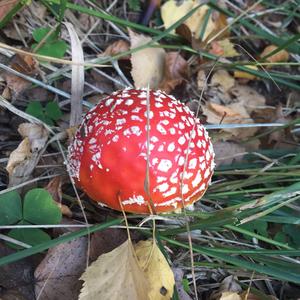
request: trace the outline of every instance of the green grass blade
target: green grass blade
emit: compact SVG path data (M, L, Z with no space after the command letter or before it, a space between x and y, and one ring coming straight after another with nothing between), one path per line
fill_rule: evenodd
M240 258L227 254L220 253L214 249L210 249L194 245L192 250L196 253L202 254L219 259L236 266L240 267L241 269L245 269L253 271L271 276L271 277L286 281L297 283L300 284L300 272L296 273L292 272L288 269L284 269L281 267L273 266L269 266L266 264L259 264ZM166 241L171 244L177 246L187 249L189 249L189 245L166 237L161 235L161 239Z
M100 224L95 225L69 234L61 236L48 242L43 243L33 247L20 251L4 257L0 258L0 266L8 264L32 255L39 253L62 243L67 242L80 237L94 232L103 230L111 226L121 224L123 221L123 219L116 219Z

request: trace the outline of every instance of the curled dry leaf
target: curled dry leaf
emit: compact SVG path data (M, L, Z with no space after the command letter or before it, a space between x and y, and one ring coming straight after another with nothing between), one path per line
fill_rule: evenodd
M167 93L170 93L175 87L183 82L184 78L188 77L187 76L188 70L188 65L186 60L177 52L168 52L166 55L165 60L165 64L164 77L162 82L160 83L159 88Z
M117 40L107 47L102 55L107 56L113 56L121 54L125 52L129 51L130 47L129 43L127 41L123 40ZM119 59L128 59L131 57L128 55L124 56L123 56Z
M14 151L10 153L9 159L7 164L6 169L10 176L12 175L14 170L19 164L23 162L28 158L30 158L32 154L31 151L30 141L28 137L22 140L22 141Z
M210 300L242 300L242 299L239 295L239 293L243 290L237 281L237 279L232 275L230 275L225 278L221 283L219 289L212 294L210 298Z
M24 54L16 54L10 59L9 66L13 69L25 75L35 76L40 73L40 72L37 60L32 57L32 56ZM7 86L10 90L14 98L15 98L21 93L28 88L32 83L18 76L8 72L3 72L2 76L6 82Z
M214 124L218 124L221 122L224 124L229 124L234 123L232 124L254 123L244 106L241 106L240 103L233 103L226 106L213 103L207 103L202 106L203 114L207 116L207 122ZM234 129L228 128L223 130L230 133L234 136L240 139L246 138L254 135L258 128L238 128Z
M266 62L267 61L271 63L281 62L285 62L288 61L289 57L289 53L285 50L283 49L278 52L266 58ZM261 55L261 58L265 57L278 48L276 45L268 45L263 51Z
M156 243L151 240L147 240L145 241L141 241L134 246L139 263L140 267L144 270L147 280L150 286L150 290L149 297L150 300L167 300L171 299L173 295L173 291L175 283L174 275L166 259L158 247Z
M131 57L132 69L131 73L133 78L135 87L138 88L144 88L148 87L153 89L157 89L164 76L165 55L165 50L158 48L151 48L146 46L144 49L132 53ZM139 34L132 32L134 31L129 30L129 33L131 45L131 49L139 47L151 42L151 38L144 35Z
M82 275L80 279L84 280L83 287L79 296L79 300L91 300L95 299L108 300L125 300L129 299L134 300L149 300L149 285L145 274L138 264L133 247L130 241L128 240L120 246L108 253L102 255L94 262L90 265Z
M62 178L61 176L57 176L52 179L45 188L51 195L55 202L59 207L63 215L64 215L71 218L72 216L72 212L69 207L61 203L62 201L62 188L61 190L62 182Z
M23 123L19 126L18 130L21 136L25 138L23 140L16 150L14 150L11 154L6 168L9 174L9 186L13 186L24 182L29 179L39 160L39 153L44 147L48 139L48 133L42 125L29 123Z
M35 294L38 299L59 299L70 300L77 299L81 286L80 282L78 279L86 267L87 243L87 237L82 237L66 243L63 243L48 250L48 253L36 269L34 273L36 285L35 286Z
M23 138L28 137L31 147L31 151L33 152L41 150L45 145L48 138L48 132L44 126L40 124L28 123L21 123L18 128L18 131Z

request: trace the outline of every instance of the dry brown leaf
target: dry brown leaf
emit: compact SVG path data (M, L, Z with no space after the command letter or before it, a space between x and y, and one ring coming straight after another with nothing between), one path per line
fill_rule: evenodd
M84 280L83 287L79 296L79 300L92 300L96 299L107 300L125 300L129 299L134 300L149 300L149 286L145 274L138 264L131 242L128 240L120 246L108 253L101 255L95 262L90 265L82 275L80 279Z
M214 86L218 86L225 92L226 92L235 86L235 79L225 70L217 70L213 75L211 80L211 84Z
M232 275L231 275L229 276L228 276L221 282L220 286L217 291L216 291L211 295L210 300L242 300L239 294L242 290L242 289L238 283L236 278Z
M130 47L129 43L127 41L123 40L117 40L107 47L102 55L107 56L113 56L129 51ZM128 55L124 56L123 56L119 59L128 59L131 57Z
M288 61L289 57L289 53L285 50L283 49L278 52L266 58L266 61L273 63L280 62L284 62ZM275 45L268 45L263 51L261 55L261 59L262 58L265 56L266 56L272 52L276 49L279 48Z
M206 75L204 70L199 70L197 74L197 86L200 91L204 89L204 88L207 89L206 82Z
M225 40L216 41L212 41L211 45L211 49L209 52L215 55L225 57L235 57L240 55L235 49L233 44L231 43L229 39L223 39Z
M159 88L163 90L167 93L170 93L177 85L181 84L183 80L187 77L188 69L188 65L186 60L177 52L169 52L166 54L165 61L164 80L160 83Z
M21 123L18 128L18 131L23 138L28 137L31 147L31 151L33 152L41 150L45 145L47 140L48 140L48 132L44 126L40 124L28 123Z
M61 176L57 176L50 180L50 181L46 187L45 188L51 195L54 200L59 207L63 215L64 215L71 218L72 216L72 212L69 207L61 203L62 201L62 188L61 190L62 182L62 178Z
M62 184L62 178L61 176L57 176L50 180L50 181L46 187L45 188L51 195L55 202L61 203L62 199L62 192L61 188Z
M5 1L1 1L0 8L0 21L2 21L2 20L12 9L19 1L20 0L3 0Z
M127 239L127 235L126 230L115 228L109 228L104 230L93 233L91 237L90 254L90 261L92 262L96 260L99 256L103 254L111 251L119 246L124 243ZM133 238L134 233L131 233L131 237Z
M28 75L35 75L39 74L39 66L38 62L33 56L26 54L16 54L11 58L10 62L10 66L15 70L21 73Z
M237 144L233 142L222 141L218 141L213 143L214 147L215 157L215 162L217 167L221 165L229 165L233 163L234 161L237 162L242 160L244 155L246 151L246 149L244 146Z
M234 123L232 124L254 123L244 106L239 103L233 103L226 106L221 105L213 103L208 103L202 106L203 113L207 116L207 122L214 124L218 124L221 122L224 124L229 124ZM258 128L235 128L237 129L228 128L223 130L230 133L234 136L240 139L246 138L254 135Z
M144 241L141 241L135 245L134 249L135 249L138 260L140 266L144 271L148 282L150 287L149 298L151 300L167 300L172 299L175 282L174 275L167 261L155 242L153 244L153 240L148 240Z
M82 237L65 243L63 243L48 250L47 254L43 260L36 269L34 274L36 283L35 288L35 294L38 299L59 299L70 300L77 299L81 287L81 283L78 279L86 267L87 243L87 237Z
M266 105L266 101L265 97L257 92L256 90L249 86L241 85L235 85L231 90L230 88L230 93L240 105L245 107L248 113L250 114L255 111L259 108Z
M241 299L244 300L260 300L263 299L259 296L252 293L247 292L249 291L244 291L241 295ZM272 295L264 295L266 299L271 300L278 300L278 298Z
M165 50L160 48L151 48L147 47L143 49L132 53L131 57L132 69L131 73L134 81L135 88L148 88L157 89L164 76ZM150 42L152 38L139 34L135 33L129 29L129 33L131 45L131 49L144 45Z
M13 69L23 74L27 75L34 76L40 73L39 66L37 60L30 55L16 54L10 59L9 66ZM31 85L32 83L18 76L8 72L3 72L3 78L5 79L7 86L11 91L14 98L16 97Z
M204 107L205 110L204 113L208 118L208 122L211 123L219 123L223 120L224 123L242 123L241 119L249 116L242 113L237 109L233 109L232 107L233 105L232 104L227 106L220 105L215 103L207 103Z
M3 300L22 300L35 299L34 290L34 276L33 278L34 264L32 258L27 257L5 265L0 265L0 280L1 284L0 299ZM10 255L16 252L1 240L0 245L0 258Z
M31 84L30 82L24 79L13 74L7 73L6 72L3 76L5 79L7 86L9 89L11 93L11 98L14 99L20 94L28 88Z
M28 137L22 140L22 141L14 151L10 153L9 159L7 164L6 169L10 176L12 175L14 170L19 164L23 162L32 155L30 148L30 141Z
M268 140L269 143L275 142L276 147L277 147L283 142L288 139L287 136L287 134L285 134L285 131L275 131L271 133L270 134ZM272 122L277 123L286 123L289 121L287 117L284 115L281 104L280 106L277 107L275 113L275 119L273 116Z

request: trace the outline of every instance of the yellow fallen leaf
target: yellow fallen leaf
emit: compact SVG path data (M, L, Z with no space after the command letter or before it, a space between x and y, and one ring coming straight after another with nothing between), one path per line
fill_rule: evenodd
M136 254L140 265L143 269L150 287L149 300L168 300L172 298L173 294L174 285L175 285L174 275L167 261L155 242L151 240L144 241L140 241L135 247Z
M185 21L185 23L190 29L192 33L195 38L198 38L203 41L206 40L209 35L213 33L213 32L216 28L215 23L212 17L212 14L209 15L208 20L206 25L205 24L208 12L210 8L208 5L201 5L192 16ZM199 5L199 3L198 2L194 2L192 9ZM204 32L203 33L202 32L204 26L206 26ZM200 37L201 32L202 36L201 38Z
M157 89L159 85L163 78L164 74L165 56L166 54L164 49L158 48L153 48L147 47L143 49L132 53L131 57L132 69L131 73L136 88L147 88L148 86L153 89ZM129 30L129 33L131 45L131 49L144 45L150 42L151 38L144 35L139 34L132 32L134 31Z
M199 7L184 23L189 29L193 37L202 41L204 41L211 37L226 26L227 22L225 16L215 11L211 11L209 5L203 5L199 6L199 2L190 0L182 1L179 5L177 1L173 0L169 0L161 6L161 15L165 28L168 28L179 20L187 14L193 9ZM205 26L205 30L203 31L204 26Z
M242 300L241 296L238 293L234 292L222 292L221 297L220 296L219 300Z
M192 10L195 1L191 0L182 1L180 5L178 2L173 0L169 0L164 3L161 7L161 17L163 21L164 25L166 29L173 25L175 23L180 19L185 16L188 12ZM173 32L174 34L174 29Z
M232 44L228 38L218 41L213 41L211 44L211 49L209 52L218 56L227 57L235 57L240 55L235 49L233 44Z
M236 70L238 71L234 71L234 77L237 78L253 80L257 77L256 76L247 72ZM250 69L255 70L255 71L259 69L255 66L253 65L246 65L244 66Z
M10 153L9 159L7 164L6 169L10 176L11 176L13 172L16 167L17 166L31 156L30 146L30 142L28 137L22 140L22 141L14 151Z
M133 247L131 241L128 240L120 246L108 253L101 255L95 262L90 265L82 275L80 279L84 280L83 287L79 296L79 300L93 300L97 299L106 300L149 300L149 286L146 275L139 265L135 256Z

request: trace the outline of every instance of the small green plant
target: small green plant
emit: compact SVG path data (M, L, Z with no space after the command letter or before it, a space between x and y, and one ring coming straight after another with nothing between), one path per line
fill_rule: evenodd
M33 52L34 50L37 54L58 58L62 58L65 54L68 47L68 46L65 41L64 41L58 37L58 32L56 31L52 32L54 33L49 34L51 29L48 27L44 27L46 28L39 28L33 31L33 39L37 42L32 45Z
M13 191L0 195L0 225L26 225L59 224L61 220L62 215L60 210L47 190L40 188L35 188L26 193L23 202L18 192ZM44 231L38 228L16 228L9 231L8 236L32 246L42 243L51 239L49 235ZM9 243L10 246L19 249L21 247L11 243Z
M141 1L139 0L129 0L128 3L129 9L135 11L140 11L141 9Z
M268 237L268 224L266 221L256 220L255 221L249 222L242 225L240 227L254 233L261 235L265 237ZM249 240L250 240L253 238L248 235L244 235L245 238Z
M54 123L62 117L62 112L60 108L56 102L52 101L53 102L48 102L44 108L41 103L36 101L30 101L26 109L26 113L27 113L39 119L49 125L53 127Z

